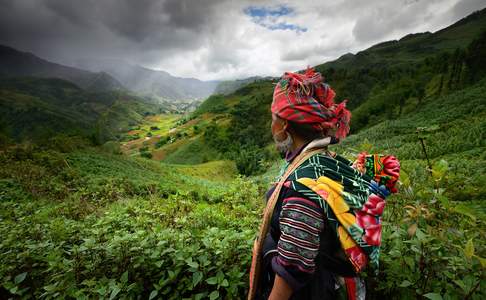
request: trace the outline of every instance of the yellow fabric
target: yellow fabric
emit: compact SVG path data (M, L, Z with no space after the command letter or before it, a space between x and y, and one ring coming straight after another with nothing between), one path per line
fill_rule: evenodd
M329 205L339 221L345 228L349 228L356 223L356 219L354 215L347 212L351 210L344 200L342 196L343 191L343 187L340 183L333 180L324 176L322 176L315 180L308 178L303 178L296 180L300 183L303 184L318 194L322 195L321 191L325 191L327 193L327 197L323 197L324 199Z
M337 215L336 215L339 221L344 227L349 229L352 225L356 224L356 218L353 214L349 213L345 213Z
M339 226L338 229L338 234L340 241L341 244L345 251L346 250L355 247L356 245L355 241L352 238L345 229L341 226Z
M340 195L341 193L342 195L343 187L340 183L329 178L324 176L322 176L317 179L317 182L323 184L327 185L336 193Z
M317 182L314 180L310 178L301 178L297 180L300 183L314 190L315 185L317 185Z

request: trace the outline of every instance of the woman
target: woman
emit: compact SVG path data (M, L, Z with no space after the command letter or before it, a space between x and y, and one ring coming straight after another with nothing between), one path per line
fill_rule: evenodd
M255 243L250 280L249 299L365 299L365 286L358 274L368 264L377 265L381 233L380 217L383 211L386 196L395 191L394 186L398 178L399 164L395 157L361 154L354 164L342 157L328 151L327 146L346 137L349 131L350 112L345 108L345 102L338 104L334 103L334 92L313 69L309 69L303 74L285 73L275 88L271 108L272 116L271 130L278 150L285 154L287 163L279 177L278 183L267 192L267 204L259 236Z

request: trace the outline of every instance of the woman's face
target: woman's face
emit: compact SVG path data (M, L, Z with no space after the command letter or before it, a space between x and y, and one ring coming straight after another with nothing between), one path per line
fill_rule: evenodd
M287 125L285 121L274 114L272 114L272 118L271 129L272 135L275 141L282 141L286 138L287 134L285 132Z
M287 121L276 116L272 114L272 120L271 129L273 138L278 152L279 152L283 155L292 149L293 141L291 134L287 131L288 125Z

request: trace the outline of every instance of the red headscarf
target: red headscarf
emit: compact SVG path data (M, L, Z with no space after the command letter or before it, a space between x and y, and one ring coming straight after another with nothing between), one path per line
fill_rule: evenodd
M286 72L276 86L274 90L271 112L282 118L294 122L311 124L315 129L323 131L328 129L335 130L334 136L339 139L346 137L349 131L349 122L352 114L345 107L346 100L338 104L334 103L335 92L327 84L323 82L323 78L320 73L316 72L312 68L308 68L304 74Z

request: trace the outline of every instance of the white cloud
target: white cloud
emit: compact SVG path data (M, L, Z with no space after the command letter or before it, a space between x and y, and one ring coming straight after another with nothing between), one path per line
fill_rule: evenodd
M72 1L60 0L0 0L0 6L10 8L0 13L0 42L61 62L73 61L79 58L109 58L120 59L147 67L163 70L177 76L205 79L227 79L261 75L280 76L284 71L300 69L334 59L346 53L360 51L378 42L399 38L409 33L438 30L449 25L470 13L486 6L480 0L375 0L297 1L291 2L287 1L175 0L154 1L146 0L99 0ZM269 9L287 6L293 13L271 16L258 23L244 10L250 7L263 7Z

